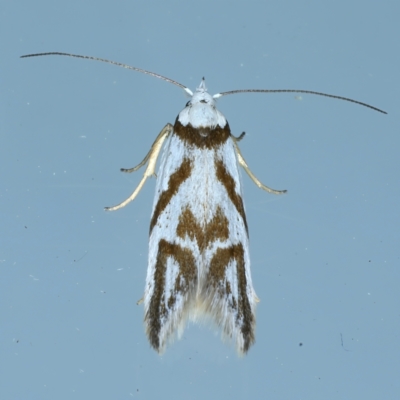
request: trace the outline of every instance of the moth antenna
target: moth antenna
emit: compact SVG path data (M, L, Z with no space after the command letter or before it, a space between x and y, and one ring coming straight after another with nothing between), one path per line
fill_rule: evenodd
M54 55L65 56L86 59L103 62L111 64L127 69L132 70L158 78L175 85L181 88L191 96L193 96L193 92L188 88L184 85L178 82L166 77L156 73L146 70L106 59L90 56L80 55L67 53L57 52L48 52L46 53L40 53L24 55L19 58L23 58Z
M366 107L384 114L387 114L387 112L366 103L349 98L325 93L307 90L285 89L245 89L241 90L235 90L214 94L213 98L217 99L223 96L240 93L300 93L309 94L327 97L340 100L346 101L360 105Z

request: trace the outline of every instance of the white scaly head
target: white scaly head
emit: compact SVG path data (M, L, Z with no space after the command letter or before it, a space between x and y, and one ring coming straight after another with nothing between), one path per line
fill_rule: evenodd
M216 102L213 97L207 91L204 77L196 90L191 99L186 105L186 106L179 114L178 118L182 125L185 126L189 124L194 128L205 127L215 128L218 124L222 129L226 124L226 120L222 113L216 109Z

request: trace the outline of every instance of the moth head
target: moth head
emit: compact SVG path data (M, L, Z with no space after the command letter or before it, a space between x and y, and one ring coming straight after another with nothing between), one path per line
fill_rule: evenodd
M192 96L191 100L186 104L186 107L192 107L198 105L202 107L207 106L207 105L215 109L216 105L215 101L211 95L207 92L207 88L205 84L205 80L203 76L200 86L196 88L196 90Z
M194 128L203 127L208 127L213 128L218 125L223 128L226 124L226 118L216 109L216 102L212 96L207 91L204 78L203 78L199 86L192 95L191 100L187 103L185 107L178 116L178 119L184 127L189 124Z

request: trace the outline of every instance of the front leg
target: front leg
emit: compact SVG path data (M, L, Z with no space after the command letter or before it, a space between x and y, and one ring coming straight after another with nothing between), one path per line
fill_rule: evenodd
M258 187L270 193L279 195L287 192L287 190L276 190L269 187L260 182L255 176L250 169L247 164L242 155L239 147L237 143L240 140L244 137L244 132L238 137L234 137L236 136L231 135L232 140L233 140L238 160L239 164L241 165L252 180Z
M163 144L165 140L173 131L173 127L169 122L161 131L152 145L150 150L141 163L134 167L129 169L125 169L121 168L121 171L130 173L136 171L148 162L148 164L142 179L136 188L130 196L125 200L119 204L114 206L109 207L105 207L105 211L114 211L124 207L129 203L133 201L144 185L147 179L148 178L155 174L156 163L161 149Z

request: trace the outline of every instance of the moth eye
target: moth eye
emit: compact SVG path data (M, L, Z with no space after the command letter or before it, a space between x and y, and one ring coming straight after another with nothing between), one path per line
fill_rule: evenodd
M189 101L186 103L186 107L188 107L189 106L191 102Z

